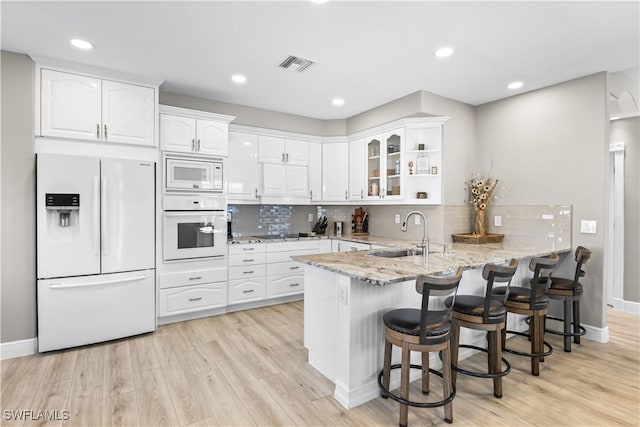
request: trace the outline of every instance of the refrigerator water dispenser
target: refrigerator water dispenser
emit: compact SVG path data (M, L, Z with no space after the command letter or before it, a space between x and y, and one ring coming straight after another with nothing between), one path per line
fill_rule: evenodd
M51 225L58 224L59 227L66 228L72 226L77 226L78 220L78 212L80 204L79 200L80 196L79 194L62 194L46 193L45 198L45 204L49 218L47 222Z

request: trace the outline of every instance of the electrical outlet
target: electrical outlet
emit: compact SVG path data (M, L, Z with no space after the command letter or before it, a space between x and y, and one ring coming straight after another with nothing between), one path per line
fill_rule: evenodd
M314 215L313 213L309 213L308 216L308 222L313 222L314 220Z
M416 225L420 225L421 223L421 217L417 215L415 215L414 218L414 224Z
M400 219L401 221L400 214L395 214L394 218L395 224L400 224Z
M580 232L586 234L596 234L597 232L597 221L595 220L581 220L581 223Z
M494 224L497 228L498 227L502 226L502 216L497 215L495 216L494 217Z

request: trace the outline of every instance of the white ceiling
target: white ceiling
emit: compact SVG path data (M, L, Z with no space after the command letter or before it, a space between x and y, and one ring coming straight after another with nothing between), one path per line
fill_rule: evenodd
M305 0L284 2L6 2L2 1L2 49L66 60L133 73L165 81L161 90L323 119L345 118L416 91L423 90L476 105L601 71L619 71L640 65L640 2L384 2L332 1L318 5ZM276 66L290 53L318 62L301 74L283 70ZM69 40L74 37L90 40L96 49L85 53L70 47ZM432 56L435 49L446 44L456 50L451 58L439 59ZM246 74L248 82L239 87L229 80L233 73ZM510 92L505 85L515 80L525 81L523 88ZM330 100L338 96L347 100L342 107L334 107Z

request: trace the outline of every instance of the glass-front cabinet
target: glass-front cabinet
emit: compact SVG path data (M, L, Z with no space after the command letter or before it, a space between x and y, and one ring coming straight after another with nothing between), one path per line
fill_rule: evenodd
M394 131L369 137L366 141L366 145L367 161L366 165L367 187L367 199L372 200L394 200L401 199L403 194L403 177L405 168L403 159L404 129L399 129Z

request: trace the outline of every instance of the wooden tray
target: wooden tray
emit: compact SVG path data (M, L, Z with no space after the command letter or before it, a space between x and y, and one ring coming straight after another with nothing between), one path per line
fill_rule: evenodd
M453 241L457 243L477 244L492 243L497 243L502 242L505 234L497 234L489 233L484 236L474 235L469 233L467 234L452 234Z
M362 237L367 236L370 234L367 232L353 232L352 231L351 236L356 237Z

